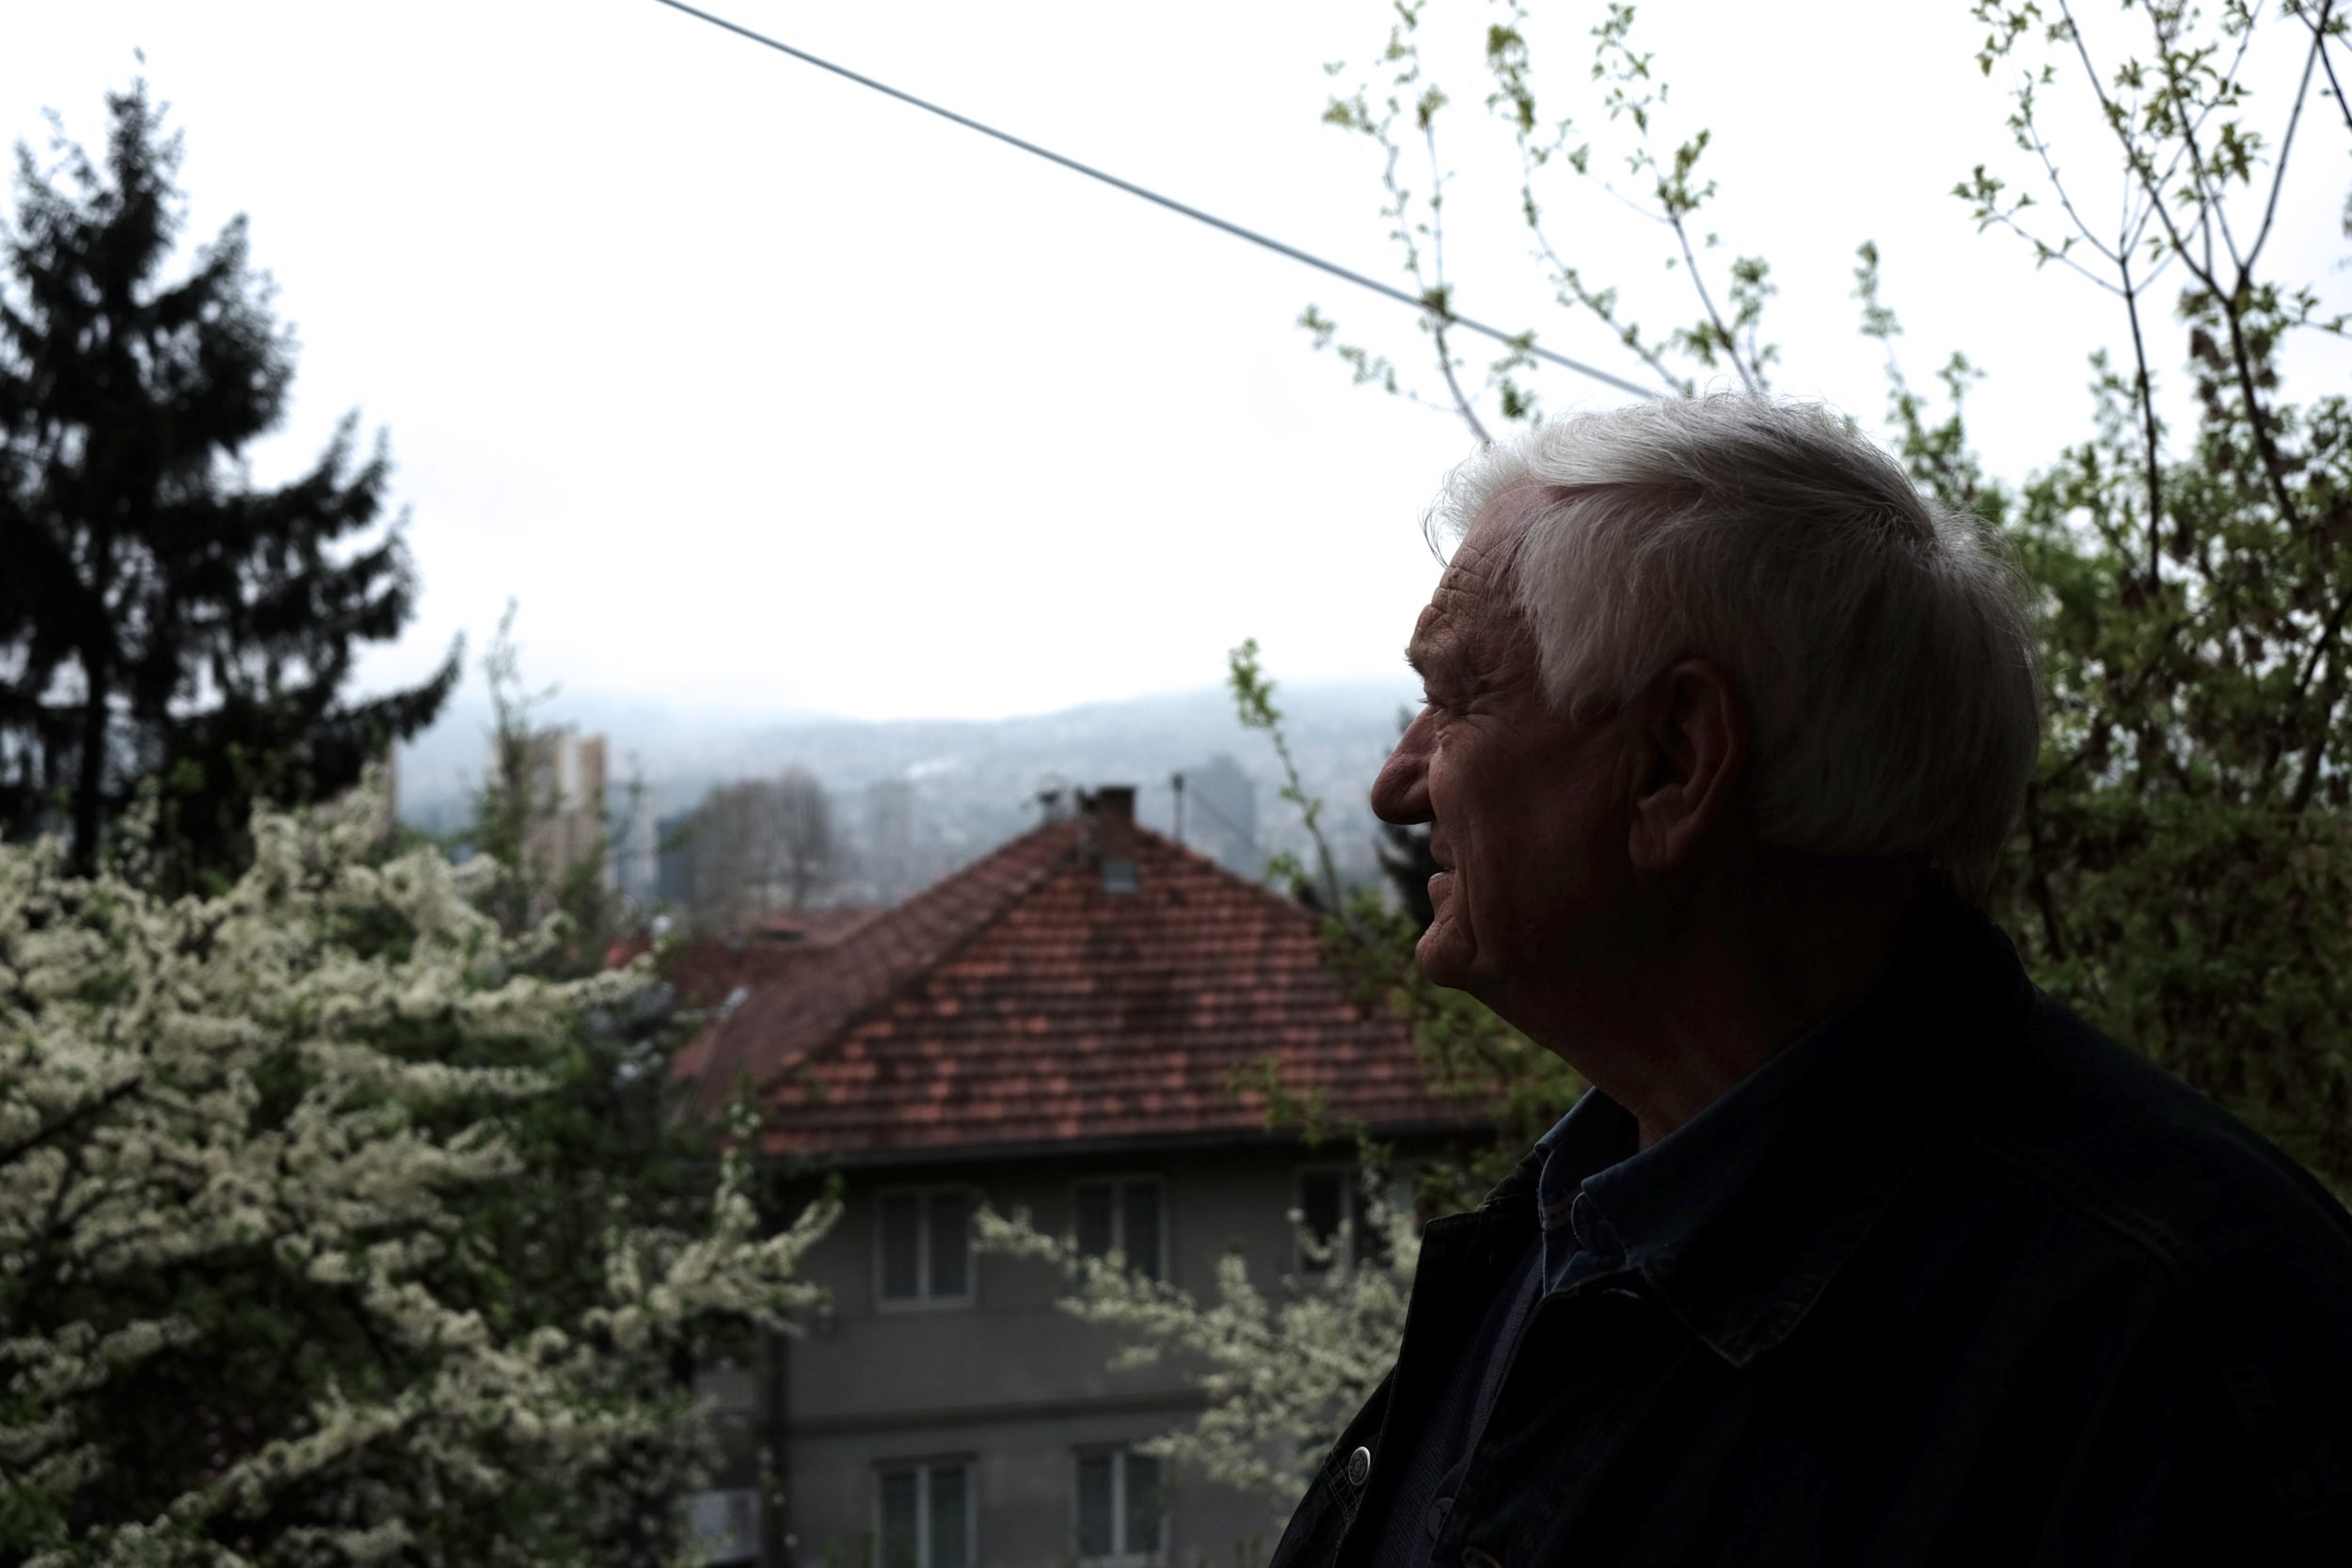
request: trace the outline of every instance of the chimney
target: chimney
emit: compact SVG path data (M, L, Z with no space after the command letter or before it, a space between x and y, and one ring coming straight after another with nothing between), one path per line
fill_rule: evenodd
M1086 798L1094 849L1101 868L1104 889L1115 893L1136 892L1136 845L1134 817L1136 790L1132 785L1103 785Z

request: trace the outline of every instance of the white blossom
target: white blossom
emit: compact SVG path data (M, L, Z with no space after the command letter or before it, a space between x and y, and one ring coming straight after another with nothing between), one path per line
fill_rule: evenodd
M1317 1241L1295 1212L1290 1216L1299 1249L1319 1270L1307 1278L1285 1278L1271 1296L1252 1284L1245 1259L1230 1253L1218 1260L1215 1298L1203 1302L1177 1286L1129 1271L1121 1257L1084 1255L1071 1238L1042 1235L1021 1210L1008 1217L983 1208L976 1219L977 1244L984 1250L1044 1260L1063 1271L1073 1289L1058 1305L1076 1318L1114 1328L1123 1342L1112 1365L1131 1368L1168 1359L1207 1397L1196 1422L1140 1445L1143 1450L1195 1466L1208 1477L1268 1501L1279 1519L1296 1504L1345 1422L1368 1397L1394 1361L1420 1246L1413 1214L1386 1201L1377 1178L1362 1181L1364 1227L1386 1240L1384 1259L1350 1262L1347 1228L1331 1243Z
M564 1320L509 1321L482 1307L481 1281L530 1264L531 1236L496 1242L480 1228L488 1201L523 1180L516 1130L553 1093L559 1067L592 1010L632 1008L652 979L646 966L563 982L532 972L563 937L554 921L511 941L474 904L491 872L422 847L373 863L376 800L365 794L303 816L256 813L252 868L216 898L159 899L120 870L73 879L56 842L0 847L0 1559L59 1568L205 1563L286 1568L392 1561L537 1562L532 1541L484 1538L453 1556L444 1530L453 1512L531 1486L571 1500L560 1523L575 1544L628 1535L628 1510L677 1504L697 1418L670 1379L674 1354L723 1323L786 1331L817 1293L795 1274L835 1214L827 1203L764 1236L746 1154L721 1158L701 1227L643 1227L622 1212L587 1234L605 1253L601 1295ZM263 1430L232 1400L137 1417L173 1421L178 1452L202 1462L177 1489L120 1469L115 1423L182 1365L304 1367L317 1396ZM627 1483L581 1489L569 1479L593 1474Z

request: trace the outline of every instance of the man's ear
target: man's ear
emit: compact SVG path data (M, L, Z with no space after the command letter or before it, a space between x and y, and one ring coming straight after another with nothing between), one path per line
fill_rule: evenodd
M1685 864L1704 838L1726 816L1746 765L1749 736L1744 708L1727 675L1707 659L1688 659L1670 667L1652 681L1642 705L1641 740L1646 752L1630 807L1629 856L1635 868L1656 875Z

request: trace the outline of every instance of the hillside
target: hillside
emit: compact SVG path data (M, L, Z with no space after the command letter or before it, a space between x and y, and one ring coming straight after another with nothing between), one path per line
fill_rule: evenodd
M856 844L870 786L900 779L913 790L914 859L924 879L951 869L1037 821L1040 790L1055 785L1136 784L1139 820L1164 832L1175 831L1172 776L1228 755L1254 786L1255 823L1218 824L1216 800L1189 796L1185 836L1254 875L1272 852L1306 847L1295 809L1279 800L1279 767L1264 736L1242 729L1222 689L1206 688L995 721L863 721L801 714L756 720L588 696L559 697L539 710L540 721L606 735L615 782L642 778L655 819L684 812L715 784L803 767L826 784L846 834ZM1408 677L1395 682L1303 687L1279 692L1292 749L1309 791L1324 797L1333 851L1352 874L1371 876L1374 823L1363 797L1397 732L1398 714L1416 700ZM489 719L486 704L469 693L400 753L401 816L419 826L444 832L457 823L484 764Z

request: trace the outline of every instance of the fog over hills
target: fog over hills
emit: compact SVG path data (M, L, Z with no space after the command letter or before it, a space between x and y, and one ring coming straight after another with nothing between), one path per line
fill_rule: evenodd
M1250 847L1222 857L1254 875L1270 852L1306 847L1296 808L1278 800L1281 768L1265 735L1242 729L1225 689L1205 688L994 721L863 721L806 714L750 718L633 701L561 694L533 709L535 722L606 736L613 784L641 778L656 819L690 810L714 784L804 767L827 786L845 833L855 846L868 787L898 779L911 786L925 879L988 850L1039 820L1038 796L1043 787L1122 784L1136 785L1138 820L1164 832L1175 829L1173 776L1227 755L1255 786L1255 820ZM1371 874L1374 828L1364 794L1397 734L1399 715L1419 700L1408 675L1396 680L1279 688L1276 699L1306 788L1327 801L1324 818L1336 857L1359 875ZM457 825L485 764L490 716L487 701L468 690L453 698L437 725L400 749L400 804L405 819L440 832ZM1187 795L1187 838L1205 845L1218 838L1217 800L1194 790Z

